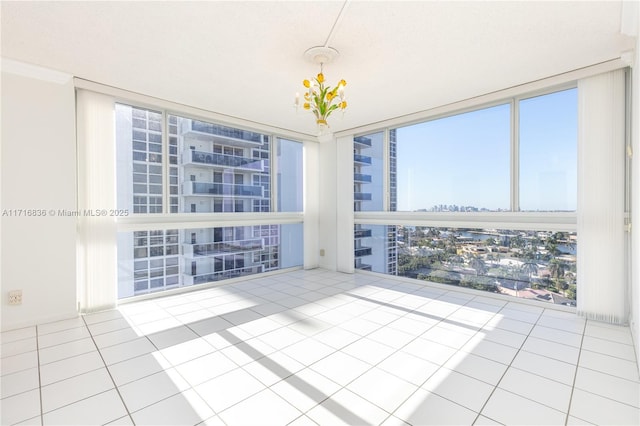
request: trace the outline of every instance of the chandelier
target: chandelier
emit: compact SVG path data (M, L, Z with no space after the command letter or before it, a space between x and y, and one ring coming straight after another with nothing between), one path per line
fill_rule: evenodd
M343 113L347 107L347 102L345 96L344 89L347 83L343 78L333 87L329 86L325 84L325 77L323 73L323 65L334 59L338 54L337 50L326 46L312 47L304 53L306 57L316 63L320 64L320 73L316 77L303 80L303 86L305 87L303 109L310 111L314 114L320 133L323 133L328 127L327 118L335 111L340 109ZM296 92L295 105L297 109L300 105L300 94Z

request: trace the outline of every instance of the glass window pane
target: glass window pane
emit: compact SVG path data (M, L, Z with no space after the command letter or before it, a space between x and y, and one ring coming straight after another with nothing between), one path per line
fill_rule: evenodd
M519 101L520 168L520 211L575 211L577 200L577 89L571 89Z
M510 104L505 104L396 129L397 145L397 195L398 211L504 211L510 209Z
M277 210L283 212L301 212L303 209L303 163L302 156L303 144L299 142L282 139L278 139L278 162L277 179L278 191Z
M162 180L149 179L152 173L162 176L162 167L154 165L162 161L161 144L143 142L149 140L161 142L162 134L150 129L159 128L162 115L151 110L120 104L115 104L116 122L117 188L118 188L117 205L119 209L126 209L134 213L162 213L162 204L152 209L144 203L150 193L162 194ZM140 185L140 182L159 182L159 185Z
M303 224L287 224L285 225L265 225L173 230L152 230L147 240L140 231L132 232L122 232L118 234L118 298L124 298L159 291L180 286L188 286L303 265ZM134 247L134 240L139 244L145 243L143 247ZM150 282L142 281L148 277Z
M378 132L376 133L355 137L353 142L354 160L354 211L384 211L383 189L384 175L384 158L383 154L384 144L384 132Z

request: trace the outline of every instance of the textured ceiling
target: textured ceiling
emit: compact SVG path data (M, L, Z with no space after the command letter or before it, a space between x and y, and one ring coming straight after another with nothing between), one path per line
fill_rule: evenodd
M307 113L293 109L294 93L303 91L301 80L317 73L317 66L304 60L303 52L312 46L323 45L332 33L331 44L341 55L323 69L330 84L346 78L349 107L344 117L339 112L329 120L332 130L339 131L416 112L620 57L621 52L629 48L629 40L620 33L621 1L586 2L450 2L350 1L331 33L344 2L305 1L247 2L1 2L2 57L8 58L69 73L85 79L257 122L315 135L315 123Z

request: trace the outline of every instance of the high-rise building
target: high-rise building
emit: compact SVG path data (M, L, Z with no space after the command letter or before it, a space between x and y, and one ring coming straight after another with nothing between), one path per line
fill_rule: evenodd
M385 167L384 162L384 134L380 132L364 136L355 137L353 142L354 152L354 211L376 211L384 210L383 184ZM397 230L395 225L367 225L355 224L354 229L354 268L359 269L385 273L395 275L397 271ZM389 210L396 211L396 139L395 130L390 130L389 135L388 153L389 169Z
M270 140L268 135L228 127L171 115L166 116L168 150L163 150L163 114L154 111L118 104L116 111L118 173L118 207L136 214L162 213L167 197L169 213L262 212L271 211L271 197ZM253 225L188 229L166 229L120 233L118 238L119 276L119 298L178 287L204 283L234 277L258 273L279 268L280 225ZM163 171L168 168L168 180L163 180ZM163 185L168 185L168 191L163 191Z

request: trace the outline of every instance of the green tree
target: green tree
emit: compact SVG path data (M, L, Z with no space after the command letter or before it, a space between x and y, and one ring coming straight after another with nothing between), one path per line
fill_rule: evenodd
M483 259L480 258L476 256L475 256L471 258L468 265L476 271L476 276L485 274L487 271L486 265Z

